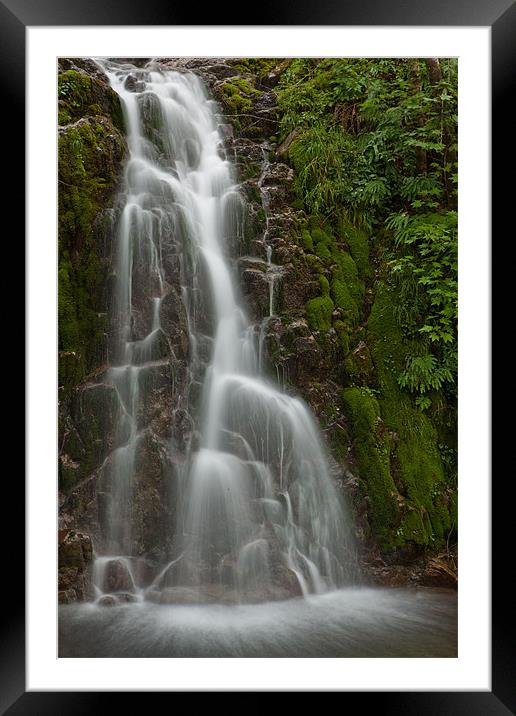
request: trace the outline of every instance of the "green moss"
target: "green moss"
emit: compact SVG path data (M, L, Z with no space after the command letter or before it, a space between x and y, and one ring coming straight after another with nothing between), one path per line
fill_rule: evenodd
M328 280L324 275L320 275L319 278L319 282L321 287L322 297L326 297L330 295L330 288Z
M326 233L321 227L316 225L316 226L312 228L311 233L314 244L317 245L321 243L330 244L333 242L333 237Z
M359 314L357 302L353 298L347 285L340 280L334 279L331 284L332 296L336 305L342 310L343 316L350 325L355 325L358 321Z
M262 196L260 190L255 184L249 184L246 186L246 190L249 201L262 206Z
M400 520L397 504L397 490L390 471L390 462L391 440L382 423L379 403L367 388L347 388L342 395L345 411L351 422L354 448L363 485L370 502L369 513L370 524L381 546L388 551L401 542L397 536Z
M234 66L238 71L245 73L249 73L257 75L261 80L265 77L276 67L278 60L273 58L245 58L241 59L238 59Z
M428 541L427 529L425 527L425 522L419 512L415 508L405 514L403 517L401 527L398 534L406 541L414 542L415 544L426 545Z
M266 221L266 216L265 212L263 208L259 208L256 213L256 217L257 221L261 223L265 223Z
M308 323L311 329L315 331L327 332L331 328L332 314L334 307L332 299L327 295L312 299L307 302L306 309Z
M336 331L338 336L341 349L344 356L348 355L350 348L350 343L349 328L344 322L340 320L336 320L333 325Z
M375 374L374 367L369 350L365 342L361 341L357 347L347 356L344 362L345 378L347 385L367 386L375 384Z
M60 101L58 103L58 122L59 126L69 124L72 120L72 115L64 102Z
M75 114L82 116L86 108L91 102L92 78L85 73L73 70L69 70L58 74L58 99L62 101L66 102L67 106L73 110Z
M308 254L307 259L311 266L317 268L316 258L331 274L331 297L335 306L341 310L342 319L346 325L346 336L340 330L339 335L342 349L346 355L349 351L349 334L358 323L360 319L361 309L365 289L363 281L359 277L358 270L353 258L336 240L327 224L318 216L310 216L308 220L309 232L306 228L302 232L302 242L306 251L314 251L313 255ZM312 323L317 324L315 317Z
M369 241L367 236L364 232L349 224L342 222L341 227L342 237L346 242L350 249L351 255L356 265L359 277L363 280L371 279L372 271L369 253Z
M220 97L225 109L229 114L236 115L243 115L251 113L253 105L253 100L261 93L253 87L249 81L241 77L234 77L224 83L220 89ZM237 129L243 128L252 129L244 118L235 119L235 125Z
M315 247L314 251L317 256L324 261L328 262L331 261L332 256L331 251L329 246L329 242L319 242Z
M313 252L313 240L309 232L306 229L302 231L302 244L304 248L308 251Z
M244 158L239 162L239 167L241 175L244 180L258 177L260 173L260 166L257 162Z
M76 378L89 371L103 359L106 305L101 287L105 285L106 271L102 245L98 240L94 227L100 212L111 198L116 186L125 146L124 140L105 117L97 120L82 120L60 132L58 150L58 202L59 206L58 221L59 254L58 275L59 349L63 356L72 353L79 355ZM69 365L60 363L59 369L66 385L70 384Z
M108 84L84 72L73 70L68 70L58 74L58 125L64 125L77 120L85 116L103 116L108 117L119 131L124 132L124 123L123 112L119 96Z
M310 267L313 271L320 272L323 268L323 263L320 258L313 254L308 253L303 256L303 259L306 265Z
M404 365L410 349L404 340L395 313L396 296L394 290L379 282L376 296L367 325L371 352L376 370L380 392L379 403L383 422L398 435L396 450L392 453L396 463L398 477L401 482L409 503L422 514L428 514L424 540L418 539L420 544L442 545L446 531L451 524L449 511L444 500L445 485L443 467L438 447L437 433L430 419L415 407L410 397L401 391L397 382L397 376Z
M364 283L359 279L357 267L353 259L349 253L335 246L332 254L332 258L336 265L334 272L335 279L346 285L350 295L356 302L362 301L364 294Z

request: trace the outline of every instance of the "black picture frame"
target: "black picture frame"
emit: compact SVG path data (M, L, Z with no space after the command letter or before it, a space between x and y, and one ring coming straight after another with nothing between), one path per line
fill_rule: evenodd
M264 0L257 10L260 21L242 19L242 9L230 0L222 13L219 4L202 9L203 26L230 25L263 25L490 26L492 35L492 130L493 144L492 167L493 186L492 201L493 231L501 234L501 223L507 210L514 202L513 185L500 179L507 164L514 167L514 140L507 141L514 120L506 114L514 88L514 70L516 66L516 5L513 0L413 0L409 3L399 0L342 0L338 5L330 0L290 3L285 0ZM18 246L23 247L23 233L25 168L21 129L25 124L25 40L27 27L79 25L191 25L197 10L160 0L44 0L0 0L0 70L3 104L4 142L14 150L9 169L6 205L14 207L18 218L15 228ZM514 625L514 608L504 605L502 596L506 590L504 564L505 544L510 543L511 505L504 495L502 471L493 485L493 505L496 515L493 519L492 586L492 692L345 692L342 698L349 709L351 698L360 698L360 705L382 713L433 714L503 715L516 712L516 692L514 688L514 655L510 625ZM0 646L0 714L88 714L120 707L119 696L109 692L25 692L25 609L22 585L24 581L24 484L17 469L9 471L9 486L3 500L17 527L14 541L12 527L4 536L4 545L9 548L8 567L11 595L8 608L2 611ZM492 242L492 269L498 276L497 284L511 285L510 263L503 247ZM511 443L508 425L501 421L492 432L500 453ZM492 315L501 314L504 304L503 299L492 299ZM132 708L136 708L141 696L131 693ZM225 22L237 17L240 22Z

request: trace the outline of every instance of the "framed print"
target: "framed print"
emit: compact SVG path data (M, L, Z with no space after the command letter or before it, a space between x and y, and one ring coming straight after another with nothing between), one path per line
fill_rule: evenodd
M265 8L260 24L220 25L209 10L200 26L154 2L124 8L57 2L51 7L8 0L0 5L10 126L26 122L27 360L26 605L10 609L2 641L3 709L9 713L90 712L108 691L347 691L397 713L509 713L514 707L503 609L497 603L505 527L503 504L491 540L490 423L490 213L508 192L505 186L489 200L489 131L499 138L513 59L514 6L501 1L472 8L384 5L290 10ZM8 171L19 190L23 163L17 154Z

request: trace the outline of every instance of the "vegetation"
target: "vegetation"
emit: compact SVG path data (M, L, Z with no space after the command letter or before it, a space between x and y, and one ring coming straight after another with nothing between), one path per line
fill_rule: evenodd
M365 491L370 501L371 522L382 547L390 550L409 542L431 547L442 545L451 529L456 528L456 433L457 325L457 64L455 60L349 59L293 59L279 82L280 140L291 138L287 156L295 170L295 190L308 219L299 241L305 252L319 257L318 271L330 277L330 291L307 302L307 318L324 345L324 332L333 327L338 334L344 366L344 408L350 420L354 449Z
M281 112L281 137L297 131L288 153L296 172L296 187L307 211L336 227L350 251L363 280L370 278L369 246L365 237L383 233L382 246L374 246L377 253L387 245L387 280L399 286L397 314L404 338L411 341L412 350L397 379L403 389L414 393L420 409L431 406L431 393L445 388L452 396L456 385L457 343L457 64L455 60L354 59L294 60L281 78L278 95ZM340 297L336 304L350 310L350 301L342 284L350 288L357 283L348 274L344 282L336 276L334 292ZM313 248L319 258L340 261L325 241ZM305 236L302 242L309 251Z

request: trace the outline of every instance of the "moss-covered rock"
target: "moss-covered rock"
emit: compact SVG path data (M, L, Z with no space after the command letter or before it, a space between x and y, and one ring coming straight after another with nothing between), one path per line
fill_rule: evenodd
M233 77L222 84L219 89L219 95L224 108L225 112L234 117L234 124L237 129L249 129L252 125L252 119L249 115L252 113L253 105L253 101L260 95L260 91L255 88L245 77Z
M109 270L109 248L104 245L102 213L111 201L118 182L125 151L125 140L107 117L84 117L60 131L58 149L58 202L59 206L58 223L59 255L58 278L59 348L61 356L67 359L60 369L64 382L59 384L67 387L74 379L77 383L86 373L103 362L105 351L107 274ZM71 382L69 369L71 363L69 354L74 354L74 374Z
M370 502L369 515L370 523L376 537L385 549L393 548L396 543L396 533L400 520L397 500L398 492L391 474L390 457L392 440L381 418L379 402L369 388L355 388L343 390L343 404L352 424L353 445L357 459L364 492Z
M330 296L326 295L312 299L306 304L306 312L309 325L313 331L327 332L331 327L334 304Z
M361 280L366 280L372 277L372 267L370 261L370 257L369 240L365 232L359 229L343 219L340 224L340 230L342 239L347 243L352 257L357 269L358 275Z
M100 386L93 388L83 382L85 378L101 371L107 357L107 320L112 249L110 242L114 203L126 150L123 116L119 98L109 85L107 78L93 61L84 59L60 59L59 64L58 86L59 124L58 147L58 338L59 432L60 438L59 489L67 494L92 475L105 458L107 450L113 446L115 415L120 407L112 389ZM85 488L84 506L93 502L89 490Z
M379 403L381 416L386 426L397 434L396 445L392 455L399 484L405 496L410 509L419 515L421 520L411 517L404 520L400 533L402 540L438 547L442 544L452 523L442 461L438 447L437 431L427 415L418 410L410 395L400 389L397 378L406 361L410 347L404 340L395 312L396 294L385 283L378 283L376 296L367 325L370 348L376 371L380 393Z
M74 65L74 69L69 69L59 73L58 78L58 125L64 125L86 116L107 116L120 132L124 132L124 121L122 109L119 97L115 91L110 87L107 77L89 74Z

